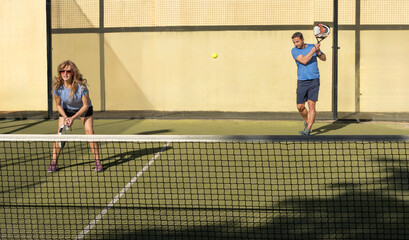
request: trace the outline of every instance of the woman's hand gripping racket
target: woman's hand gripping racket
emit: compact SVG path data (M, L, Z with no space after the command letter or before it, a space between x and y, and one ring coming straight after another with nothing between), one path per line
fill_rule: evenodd
M330 31L330 27L327 25L322 23L317 25L314 28L314 34L317 40L317 44L321 42L323 40L329 35Z
M68 134L68 131L71 131L71 128L64 124L65 125L63 125L60 127L58 135L63 135ZM65 145L66 142L64 141L59 141L58 144L60 149L63 149Z

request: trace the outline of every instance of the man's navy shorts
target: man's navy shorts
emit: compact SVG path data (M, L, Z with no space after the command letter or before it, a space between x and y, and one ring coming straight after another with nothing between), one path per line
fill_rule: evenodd
M317 79L309 80L298 80L297 87L297 104L301 104L307 102L307 100L318 101L318 97L320 85L320 80L318 77Z

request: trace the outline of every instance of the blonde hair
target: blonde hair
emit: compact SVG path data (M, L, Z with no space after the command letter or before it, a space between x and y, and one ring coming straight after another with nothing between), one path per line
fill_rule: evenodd
M86 87L87 83L87 80L83 77L75 63L69 60L66 60L58 65L57 69L58 75L54 76L53 92L61 87L64 83L64 81L61 76L60 71L65 69L67 66L71 66L72 86L70 94L70 99L72 99L79 86L81 86L81 88L85 85Z

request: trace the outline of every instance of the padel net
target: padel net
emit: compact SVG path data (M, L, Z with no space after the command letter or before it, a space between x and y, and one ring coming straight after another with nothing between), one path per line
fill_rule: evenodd
M21 135L0 135L0 219L1 239L166 239L170 238L229 239L363 239L401 239L409 234L409 191L407 186L409 174L409 136L311 136L307 138L300 136L147 136ZM58 171L49 174L46 170L51 159L53 143L63 139L66 143L58 162ZM94 157L89 148L89 141L99 142L100 157L105 171L97 173L93 170Z

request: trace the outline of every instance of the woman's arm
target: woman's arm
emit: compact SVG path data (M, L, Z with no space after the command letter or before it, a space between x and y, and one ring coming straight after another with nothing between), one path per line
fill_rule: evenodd
M63 116L64 119L68 118L67 117L61 103L62 102L60 97L58 96L54 96L55 98L56 105L58 113L62 116Z
M70 126L71 126L76 118L86 113L89 107L89 94L85 94L87 95L82 96L82 100L83 106L80 108L78 112L71 117L68 117L67 120L67 125Z

